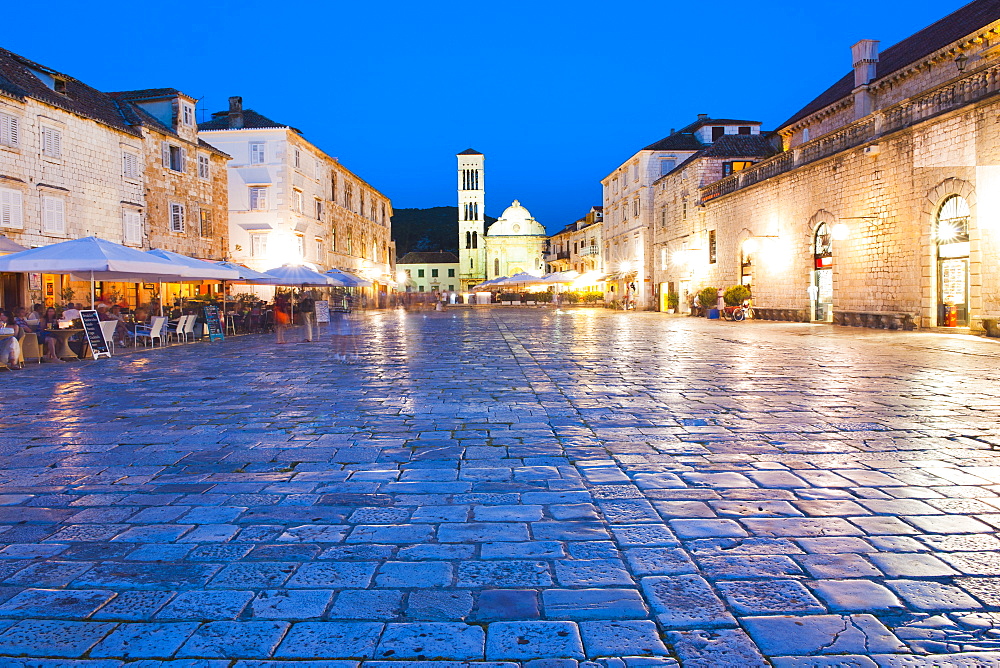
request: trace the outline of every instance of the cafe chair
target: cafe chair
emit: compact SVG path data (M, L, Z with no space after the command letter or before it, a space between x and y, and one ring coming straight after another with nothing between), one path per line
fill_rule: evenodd
M152 324L148 326L144 325L137 325L133 335L136 341L142 340L144 345L155 346L158 342L161 347L165 344L165 335L167 318L158 316L152 319Z
M184 333L185 335L185 340L199 340L203 337L196 335L196 329L198 325L198 315L190 315L185 327Z
M173 336L178 342L182 340L187 341L187 332L186 328L189 320L195 316L181 315L176 324L172 326L168 324L167 327L167 337Z
M114 339L118 322L119 321L114 320L108 321L101 321L100 326L104 337L111 353L113 356L115 351Z
M37 363L41 364L42 355L36 334L24 332L19 340L21 348L21 361L32 359Z

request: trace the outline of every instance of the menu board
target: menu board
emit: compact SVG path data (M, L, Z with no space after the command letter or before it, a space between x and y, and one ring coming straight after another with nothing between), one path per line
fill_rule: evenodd
M218 307L209 305L204 307L203 310L209 335L209 341L224 340L224 331L221 322Z
M330 309L329 302L324 300L315 301L315 317L316 323L330 323Z
M91 352L93 359L97 359L101 357L111 358L110 346L109 346L100 325L100 321L96 310L81 310L80 315L84 330Z

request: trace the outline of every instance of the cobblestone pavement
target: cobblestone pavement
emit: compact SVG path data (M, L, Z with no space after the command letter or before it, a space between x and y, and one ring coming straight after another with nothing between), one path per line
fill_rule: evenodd
M797 324L729 323L600 310L458 309L441 313L370 313L360 316L368 343L356 365L334 364L327 342L276 346L265 336L189 345L97 362L57 365L4 375L5 428L0 440L0 666L279 666L522 666L536 668L650 666L1000 666L1000 463L989 445L1000 442L997 342L969 337L863 331Z

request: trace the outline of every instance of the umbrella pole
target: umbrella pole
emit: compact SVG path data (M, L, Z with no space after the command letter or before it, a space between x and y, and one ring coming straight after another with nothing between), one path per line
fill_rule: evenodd
M90 273L90 289L91 287L90 293L91 309L95 309L95 282L93 272L92 270Z

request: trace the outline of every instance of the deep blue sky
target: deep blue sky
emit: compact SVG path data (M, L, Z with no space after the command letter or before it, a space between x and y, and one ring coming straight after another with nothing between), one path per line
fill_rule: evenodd
M884 49L965 4L962 0L885 0L860 4L767 0L754 3L719 0L709 3L548 1L460 2L262 2L250 0L168 5L50 0L43 15L33 2L10 2L4 12L8 25L17 26L0 45L105 90L172 86L201 99L207 112L225 109L229 95L242 95L246 107L301 129L306 137L389 196L397 208L455 205L455 153L472 147L486 154L487 213L496 216L516 197L552 232L584 214L601 196L599 180L637 150L694 120L696 114L761 120L770 130L850 69L850 45L862 38L880 39Z

